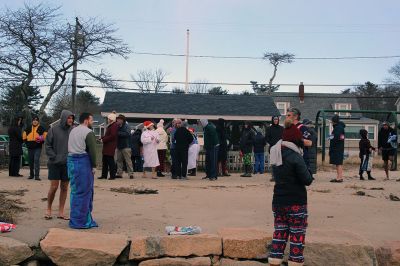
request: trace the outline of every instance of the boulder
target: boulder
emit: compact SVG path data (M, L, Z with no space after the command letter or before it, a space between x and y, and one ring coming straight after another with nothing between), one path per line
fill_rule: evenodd
M52 228L46 236L40 243L40 245L45 254L56 264L60 266L67 265L113 265L117 258L128 244L128 238L125 236L114 234L93 233L87 232L66 230L62 229Z
M223 244L223 256L225 257L243 259L266 259L268 256L267 246L269 245L272 239L272 234L265 231L260 230L251 228L225 228L221 230L220 229L219 234L222 238Z
M264 263L256 261L240 261L229 259L227 259L223 258L220 265L223 266L264 266L268 264Z
M210 258L206 257L199 257L195 258L186 259L182 258L169 258L155 259L144 261L139 264L139 266L211 266L211 262Z
M216 235L204 234L200 234L198 235L166 236L158 237L133 237L131 245L129 259L132 260L141 260L151 258L156 258L164 256L179 257L197 256L220 255L222 254L222 242L220 237Z
M400 241L386 241L382 246L378 247L375 251L379 266L400 266Z
M32 256L34 253L29 247L28 245L12 238L6 237L2 237L1 235L0 240L0 265L7 265L18 264Z

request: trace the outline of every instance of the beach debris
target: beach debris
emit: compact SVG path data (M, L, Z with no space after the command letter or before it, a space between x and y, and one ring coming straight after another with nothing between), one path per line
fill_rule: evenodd
M329 193L332 191L329 189L316 189L311 191L314 191L312 192L325 193Z
M360 196L364 196L367 194L363 191L358 191L354 194Z
M367 188L363 186L359 186L355 184L351 185L346 185L345 188L349 188L357 190L361 189L365 189Z
M393 194L390 194L389 197L390 200L393 201L400 201L400 198L397 196Z
M327 218L334 218L334 216L327 216Z
M199 226L185 226L181 227L177 226L166 226L165 229L167 234L170 235L188 235L201 234L202 230Z
M16 222L16 217L18 214L27 210L27 208L20 206L24 204L20 199L11 199L7 198L5 194L1 193L0 196L0 221L8 223L12 223L15 224Z
M3 194L13 196L24 196L26 191L27 192L30 190L26 189L21 189L19 190L0 190L0 194Z
M382 187L373 187L368 190L384 190L384 188Z
M121 187L117 188L110 188L110 191L119 193L136 194L158 194L158 190L142 187L137 188L127 187Z

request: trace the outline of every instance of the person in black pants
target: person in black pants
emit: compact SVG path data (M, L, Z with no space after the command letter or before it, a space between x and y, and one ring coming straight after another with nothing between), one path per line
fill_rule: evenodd
M143 145L141 142L141 137L142 131L140 126L137 126L134 132L131 136L131 158L134 171L135 172L143 172L143 166L142 149Z
M175 169L175 174L177 175L177 179L187 179L187 178L188 152L189 146L192 142L193 141L193 137L189 130L185 127L182 127L182 123L179 119L176 123L176 128L177 128L174 136L175 144L175 156L176 160Z
M22 135L22 123L23 119L22 116L20 116L16 118L15 119L12 126L8 129L9 141L9 156L10 154L9 163L9 176L18 177L23 177L19 173L21 162L21 157L23 153L22 146L23 142Z

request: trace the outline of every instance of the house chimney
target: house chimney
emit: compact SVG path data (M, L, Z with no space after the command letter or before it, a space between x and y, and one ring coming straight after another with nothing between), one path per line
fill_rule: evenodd
M305 99L304 91L304 87L303 82L300 82L299 89L299 95L300 103L304 103L304 97Z

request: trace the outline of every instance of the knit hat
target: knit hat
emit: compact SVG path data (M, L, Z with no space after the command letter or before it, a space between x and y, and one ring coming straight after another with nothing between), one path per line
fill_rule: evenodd
M157 124L157 128L160 127L164 127L164 121L165 120L161 119L160 120Z
M290 107L292 108L288 108L287 111L287 112L291 112L295 115L299 115L298 116L300 120L301 113L299 109L294 107Z
M117 117L116 114L112 113L108 115L107 118L112 121L115 122Z
M336 125L339 121L339 116L338 115L334 115L332 118L332 123L336 123Z
M300 130L294 125L292 120L286 119L285 122L285 127L283 131L282 140L285 141L294 142L292 143L298 144L302 139L302 134Z
M149 121L146 121L143 123L144 127L148 129L150 127L154 125L153 122Z

